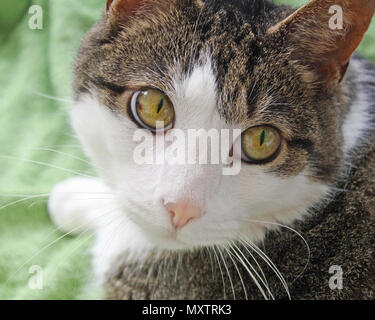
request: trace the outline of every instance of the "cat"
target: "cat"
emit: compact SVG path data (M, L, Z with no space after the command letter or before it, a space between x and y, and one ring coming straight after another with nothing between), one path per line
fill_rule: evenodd
M276 299L374 298L374 145L375 67L354 53L368 28L375 10L375 0L313 0L297 10L268 1L244 0L163 0L108 0L105 14L83 39L74 68L74 106L70 113L73 128L101 178L72 178L57 185L52 192L48 204L51 218L60 229L73 234L89 229L97 235L92 253L95 278L111 299L220 299L225 298ZM192 129L226 131L241 130L241 136L230 145L222 163L208 164L136 163L134 153L140 143L134 136L141 131L152 142L144 148L144 154L161 142L171 145L167 137L176 130L185 133ZM223 169L232 168L236 160L241 163L241 171L236 175L223 174ZM332 8L343 15L342 26L332 23ZM333 287L329 280L337 270L344 280L342 289L339 276ZM178 142L177 147L190 155L194 150ZM75 193L86 194L86 201L74 199ZM306 239L299 233L290 233L295 228L301 230Z

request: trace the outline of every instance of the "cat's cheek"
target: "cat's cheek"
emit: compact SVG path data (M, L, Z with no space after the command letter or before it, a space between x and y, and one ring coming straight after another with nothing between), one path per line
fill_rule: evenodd
M266 230L278 227L275 223L290 224L303 217L307 214L311 208L325 199L329 199L330 192L330 187L323 183L311 180L308 170L302 171L299 175L282 178L262 171L261 167L244 167L239 177L228 179L223 188L227 189L226 194L218 195L218 198L212 199L212 204L211 209L215 211L223 210L223 217L220 219L225 219L224 212L227 212L227 218L240 223L237 233L247 234L245 235L254 242L262 240ZM235 204L232 207L227 204L229 203ZM227 200L220 201L220 197Z
M92 161L94 166L103 180L112 188L116 188L123 178L126 170L133 163L133 159L128 157L132 155L134 147L132 130L128 130L127 126L131 126L130 120L122 118L105 106L101 105L96 99L86 94L79 99L70 112L71 124L87 155Z

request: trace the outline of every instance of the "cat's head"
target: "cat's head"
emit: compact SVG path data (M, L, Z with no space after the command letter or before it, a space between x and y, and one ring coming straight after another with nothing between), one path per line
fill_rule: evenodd
M290 224L325 197L342 164L344 153L354 148L359 132L343 132L350 110L352 91L345 76L349 60L368 27L375 7L374 0L314 0L296 12L264 1L136 0L107 0L107 10L102 19L85 37L75 65L75 91L77 104L71 112L74 127L88 154L104 180L113 190L123 211L157 246L167 248L188 248L222 243L245 236L253 240L261 240L266 230L276 222ZM188 137L188 130L215 130L219 133L240 128L242 151L230 144L224 157L243 163L237 175L225 175L223 169L231 166L230 162L215 164L178 164L162 163L138 164L134 155L141 142L134 139L140 128L148 132L152 144L143 143L144 152L167 140L167 135L176 130ZM197 151L182 139L173 145L189 155ZM164 121L165 127L156 129L156 121ZM340 27L340 7L344 16Z

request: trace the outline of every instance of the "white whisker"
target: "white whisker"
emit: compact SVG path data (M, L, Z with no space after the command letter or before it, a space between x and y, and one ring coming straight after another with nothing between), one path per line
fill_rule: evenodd
M269 257L258 247L252 242L250 242L250 240L243 239L239 241L246 245L245 246L244 246L247 251L249 251L247 247L246 246L247 245L259 255L266 263L276 275L279 278L284 288L290 300L291 298L288 285L285 279L279 270Z
M308 256L307 261L301 273L294 279L293 283L300 277L301 277L307 268L309 263L310 263L311 257L311 250L309 245L307 241L302 235L301 233L289 226L274 222L270 222L257 220L250 219L247 221L250 221L260 223L273 225L288 229L289 230L293 232L299 237L301 238L306 246L308 252Z
M44 151L51 152L62 155L69 157L73 159L75 159L90 165L92 164L88 161L77 156L71 155L71 154L56 150L49 148L39 147L41 148L33 148L33 150L39 150Z
M32 94L51 100L59 102L62 102L70 104L74 104L74 101L69 99L63 98L61 98L54 96L42 93L33 91Z
M233 295L234 300L236 300L236 296L232 280L229 269L228 268L224 257L222 253L222 252L219 247L217 248L224 265L225 268L227 272L230 283L232 289Z
M248 300L248 297L246 287L243 280L241 273L235 261L230 253L230 251L232 248L230 245L229 249L225 247L226 252L227 250L228 255L232 262L237 272L240 279L241 285L242 285L245 296L245 299Z
M7 208L17 204L20 203L33 199L44 197L48 197L49 195L50 194L46 194L44 195L27 196L25 198L17 200L7 204L0 207L0 211Z
M263 271L263 270L255 257L252 253L247 247L247 243L243 241L242 242L240 238L240 241L243 246L248 253L251 257L255 263L259 270L262 276L263 281L262 282L270 293L269 283L268 285L267 279ZM252 247L250 248L254 250ZM272 294L271 295L272 297Z
M245 268L251 277L263 296L266 300L269 300L264 290L257 279L252 272L253 271L257 276L260 281L264 284L262 281L263 281L255 269L246 258L245 256L235 243L231 240L232 245L232 249L236 256ZM271 292L268 293L273 297ZM252 270L252 271L247 267L249 266Z
M215 247L216 246L212 247L214 255L215 255L216 259L217 262L220 270L223 286L223 290L224 300L226 300L226 296L225 283L223 272L221 266L220 261L216 252Z
M19 158L11 156L1 156L0 154L0 158L4 159L21 161L24 162L30 163L47 167L60 170L68 173L77 175L89 178L93 178L95 177L77 171L61 167L43 162L39 161L36 161L28 159Z

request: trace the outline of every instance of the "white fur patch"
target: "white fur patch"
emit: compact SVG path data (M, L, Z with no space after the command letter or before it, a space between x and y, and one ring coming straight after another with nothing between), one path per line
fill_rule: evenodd
M175 74L172 76L174 89L171 93L171 97L178 115L176 126L181 129L206 128L211 127L219 122L219 117L217 111L217 104L218 98L216 77L213 70L212 60L209 55L204 55L201 62L194 66L189 74Z
M368 94L365 88L359 84L357 92L357 96L351 107L350 111L347 116L344 123L343 127L342 127L344 139L344 152L347 156L353 149L361 144L361 142L365 141L367 137L367 133L371 127L370 122L371 118L369 114L370 103ZM360 62L353 59L350 63L351 68L352 72L357 73L358 78L364 81L369 80L375 81L374 77L364 72L363 67L360 66Z

